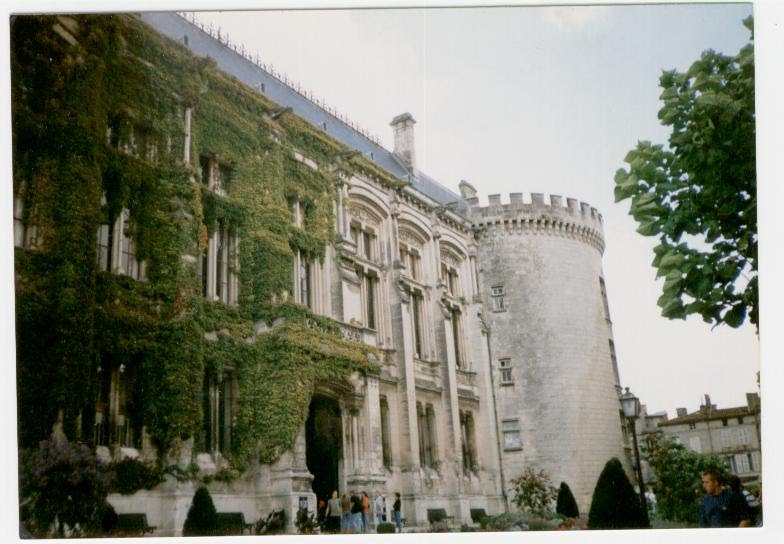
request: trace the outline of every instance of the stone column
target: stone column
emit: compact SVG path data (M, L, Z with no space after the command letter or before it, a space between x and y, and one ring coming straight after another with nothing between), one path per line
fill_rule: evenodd
M414 365L413 326L409 294L401 292L401 317L400 321L402 329L403 343L402 349L403 363L403 377L401 403L403 419L401 442L401 466L403 471L410 473L419 471L419 441L417 424L415 370Z
M365 417L367 432L365 439L366 454L364 463L366 472L377 475L383 473L383 457L381 435L380 412L379 383L377 378L373 376L366 376Z
M448 419L452 441L448 444L452 451L451 456L447 450L439 461L446 462L451 458L457 469L457 485L458 493L462 493L462 437L459 416L459 410L457 388L457 362L454 356L454 346L457 339L453 336L452 317L447 308L443 304L439 304L442 310L443 324L447 355L447 366L446 373L447 379L446 390L448 398L444 405L448 410L445 415Z

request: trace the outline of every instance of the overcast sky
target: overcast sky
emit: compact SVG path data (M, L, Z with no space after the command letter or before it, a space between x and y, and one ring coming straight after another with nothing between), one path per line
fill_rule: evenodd
M734 55L750 38L741 21L752 13L751 5L726 4L722 5L677 5L408 9L308 11L201 12L196 15L260 58L378 137L389 150L393 145L390 119L406 111L415 116L417 167L455 191L461 178L476 186L484 205L488 194L518 192L552 193L587 201L603 213L607 248L603 260L622 384L630 388L652 412L683 406L695 411L706 392L719 407L745 404L745 392L758 392L759 344L753 327L711 329L699 317L675 322L661 317L656 303L661 287L650 264L655 240L637 235L628 202L613 203L614 174L639 139L665 143L668 133L656 118L660 107L658 79L663 69L685 70L708 48Z

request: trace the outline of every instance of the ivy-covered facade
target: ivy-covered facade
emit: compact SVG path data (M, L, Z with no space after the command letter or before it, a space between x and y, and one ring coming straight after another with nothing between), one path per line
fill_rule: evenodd
M376 189L394 194L402 184L361 157L346 157L345 148L291 114L276 115L279 106L219 71L213 61L197 58L131 16L17 17L12 25L13 61L14 190L17 245L15 250L20 448L31 448L57 428L70 439L91 443L107 461L129 455L163 465L196 463L204 475L226 468L246 477L258 465L287 466L290 471L289 503L310 490L306 467L280 457L296 448L315 390L357 393L378 380L384 356L377 346L347 338L364 329L331 319L337 312L315 302L330 286L307 295L299 270L321 270L358 246L348 232L336 231L336 204L352 176L365 176ZM266 507L291 506L271 498L272 492L239 483L240 495L262 496ZM167 520L148 514L166 532ZM260 505L248 517L256 520L263 509ZM353 287L367 286L352 276Z
M269 97L262 83L255 89L226 72L223 61L195 54L187 36L218 46L221 54L240 56L174 14L19 16L12 21L13 172L19 448L31 449L54 432L87 444L107 463L133 457L166 474L162 484L133 493L109 495L117 512L145 512L157 535L181 535L187 506L200 482L208 482L218 511L241 512L253 522L278 509L287 509L290 523L304 499L311 509L333 489L403 494L405 516L411 525L427 523L428 509L443 508L458 520L470 522L472 508L499 514L505 507L503 454L512 433L499 418L494 390L512 374L493 375L491 340L486 321L497 288L481 285L475 222L466 210L457 209L332 134ZM414 121L404 114L392 122L404 138ZM412 154L398 153L398 164L417 174ZM181 25L189 31L178 44Z

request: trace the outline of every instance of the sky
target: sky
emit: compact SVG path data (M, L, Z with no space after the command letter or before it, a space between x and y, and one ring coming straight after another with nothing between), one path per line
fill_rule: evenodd
M656 303L661 287L650 264L656 239L638 235L627 202L613 203L614 174L640 139L666 144L669 131L658 123L659 95L658 79L664 69L686 70L707 48L733 55L749 41L749 32L740 22L752 12L751 4L671 5L407 9L226 12L199 12L195 15L255 55L376 136L388 150L394 147L390 119L406 111L415 117L417 167L456 192L461 178L477 187L482 205L489 195L538 192L573 197L596 206L604 217L606 248L603 261L622 386L629 386L651 413L664 410L673 418L677 406L697 410L706 392L719 407L744 405L746 392L758 392L759 344L754 326L712 328L698 317L673 322L662 317Z

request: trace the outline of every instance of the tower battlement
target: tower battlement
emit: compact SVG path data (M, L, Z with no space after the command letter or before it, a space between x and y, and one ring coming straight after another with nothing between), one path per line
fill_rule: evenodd
M474 227L482 234L493 235L504 234L544 234L557 235L580 239L595 247L602 254L604 249L603 220L597 209L589 204L573 198L564 198L559 195L549 195L549 201L545 201L545 195L541 193L531 193L529 202L524 201L523 193L510 193L508 203L502 203L500 194L488 195L488 206L479 206L478 197L474 196L466 200L470 207L469 214Z

